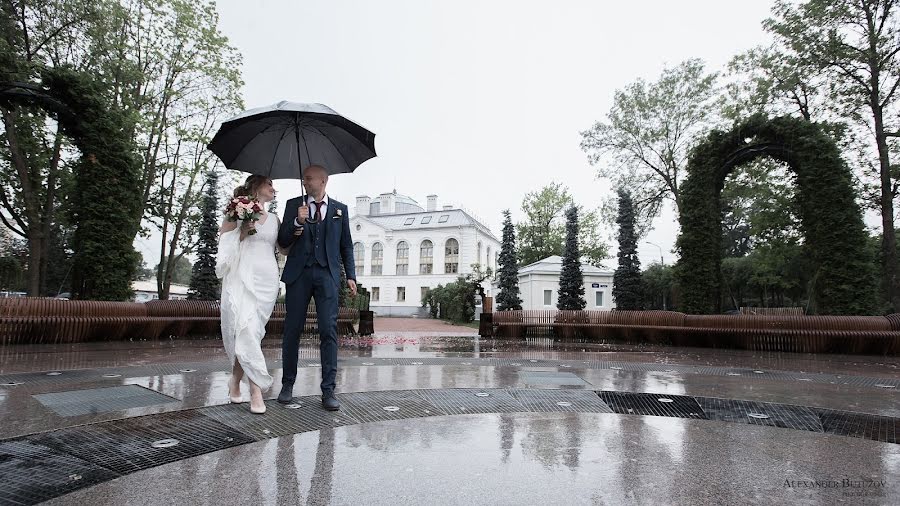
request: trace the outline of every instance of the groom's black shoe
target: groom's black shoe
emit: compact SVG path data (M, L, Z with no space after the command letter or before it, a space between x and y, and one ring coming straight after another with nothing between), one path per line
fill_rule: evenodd
M281 391L277 398L277 402L283 404L288 404L292 402L293 396L293 384L283 384Z
M338 411L340 408L340 403L336 398L333 392L325 392L322 396L322 404L323 408L329 411Z

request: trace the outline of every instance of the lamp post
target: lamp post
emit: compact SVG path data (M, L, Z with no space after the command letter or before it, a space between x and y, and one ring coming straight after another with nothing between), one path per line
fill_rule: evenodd
M662 248L659 245L649 241L644 241L648 244L655 246L659 249L660 253L661 264L663 267L665 266ZM667 310L666 297L666 289L664 288L662 293L663 311Z
M665 265L664 260L662 248L659 245L649 241L645 241L646 244L649 244L655 246L659 249L660 253L661 264L664 266Z

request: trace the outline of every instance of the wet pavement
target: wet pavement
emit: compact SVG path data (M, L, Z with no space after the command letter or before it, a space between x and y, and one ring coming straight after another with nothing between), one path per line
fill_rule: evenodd
M648 346L620 346L533 339L525 341L481 340L470 327L430 328L418 321L419 330L381 330L371 338L341 339L337 390L346 407L333 419L316 405L319 377L317 340L304 340L294 393L302 407L292 412L270 401L268 414L255 418L246 413L247 405L227 405L228 364L220 344L215 340L99 343L46 346L5 346L0 354L0 445L29 441L53 455L47 468L64 472L63 457L87 459L104 478L49 490L54 504L212 504L258 502L268 504L498 504L521 503L629 504L860 503L900 503L900 423L900 362L899 358L771 353ZM123 472L103 460L90 459L90 447L62 448L60 437L127 426L126 422L167 424L181 416L235 428L239 441L190 451ZM0 495L0 503L27 502L26 484L9 479L32 461L16 454L12 460L0 460L0 472L20 495ZM266 338L263 348L277 386L280 382L280 341ZM641 415L636 394L657 394L646 398L671 410L659 416ZM748 411L768 410L764 424L746 418ZM679 403L688 403L696 413L678 412ZM622 394L625 405L607 404Z

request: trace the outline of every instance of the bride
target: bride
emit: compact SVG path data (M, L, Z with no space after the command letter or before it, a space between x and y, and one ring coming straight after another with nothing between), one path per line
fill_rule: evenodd
M221 304L221 328L223 343L232 367L232 375L228 384L230 401L234 403L242 403L240 383L245 375L248 380L250 391L250 412L260 415L267 410L261 393L271 387L273 379L268 372L261 346L266 324L274 308L279 288L279 273L275 255L277 234L279 227L278 218L266 212L266 204L275 198L275 192L271 180L264 176L250 175L244 184L235 189L234 196L246 196L259 201L263 211L258 222L245 222L240 226L235 222L224 220L220 228L219 246L216 273L222 281ZM249 234L255 228L255 234Z

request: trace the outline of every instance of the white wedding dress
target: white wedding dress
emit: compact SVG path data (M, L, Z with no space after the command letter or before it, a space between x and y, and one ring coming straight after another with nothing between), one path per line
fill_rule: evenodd
M261 341L265 334L265 326L274 308L279 289L279 274L275 254L275 247L279 225L277 217L270 213L264 222L256 222L257 233L240 241L240 227L220 235L216 269L217 277L222 279L221 302L220 306L222 339L231 364L238 360L247 378L264 391L271 387L273 379L269 374L261 347Z

